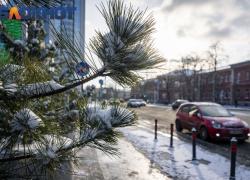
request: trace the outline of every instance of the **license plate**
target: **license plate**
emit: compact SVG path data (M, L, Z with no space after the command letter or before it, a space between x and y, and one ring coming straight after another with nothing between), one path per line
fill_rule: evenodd
M228 133L233 134L243 134L243 131L231 131Z

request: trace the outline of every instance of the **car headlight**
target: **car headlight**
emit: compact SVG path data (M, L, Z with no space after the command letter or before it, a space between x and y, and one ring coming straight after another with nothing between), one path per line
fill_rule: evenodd
M219 123L215 121L211 121L211 126L212 124L213 128L219 129L217 128L222 128L223 126Z
M244 124L245 128L249 128L249 125L244 121L241 122Z

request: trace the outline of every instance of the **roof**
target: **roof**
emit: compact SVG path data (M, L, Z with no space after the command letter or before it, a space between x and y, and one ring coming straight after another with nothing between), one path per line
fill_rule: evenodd
M210 102L191 102L187 104L201 105L206 105L217 106L221 106L221 105L216 103Z

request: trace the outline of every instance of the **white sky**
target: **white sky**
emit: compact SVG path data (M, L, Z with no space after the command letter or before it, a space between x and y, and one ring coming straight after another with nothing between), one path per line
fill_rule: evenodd
M131 3L135 8L139 7L140 10L144 10L148 8L147 12L149 13L153 12L156 23L155 27L157 31L153 36L155 39L155 47L162 51L166 59L178 59L182 56L192 52L196 52L201 55L208 50L211 43L221 39L225 54L229 55L227 64L230 64L250 59L250 1L244 0L163 0L124 0L127 5ZM107 27L103 18L97 9L95 5L99 6L101 0L86 0L86 41L95 35L95 29L98 29L104 32L107 32ZM96 79L95 81L91 83L96 83Z

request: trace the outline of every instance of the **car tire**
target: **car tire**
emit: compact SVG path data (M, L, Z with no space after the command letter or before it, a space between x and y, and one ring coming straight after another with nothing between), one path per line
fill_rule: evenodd
M206 127L202 126L200 129L200 138L205 141L209 140L210 136L209 138L209 133Z
M179 120L176 120L175 122L176 126L176 130L179 132L181 132L183 129L181 125Z

